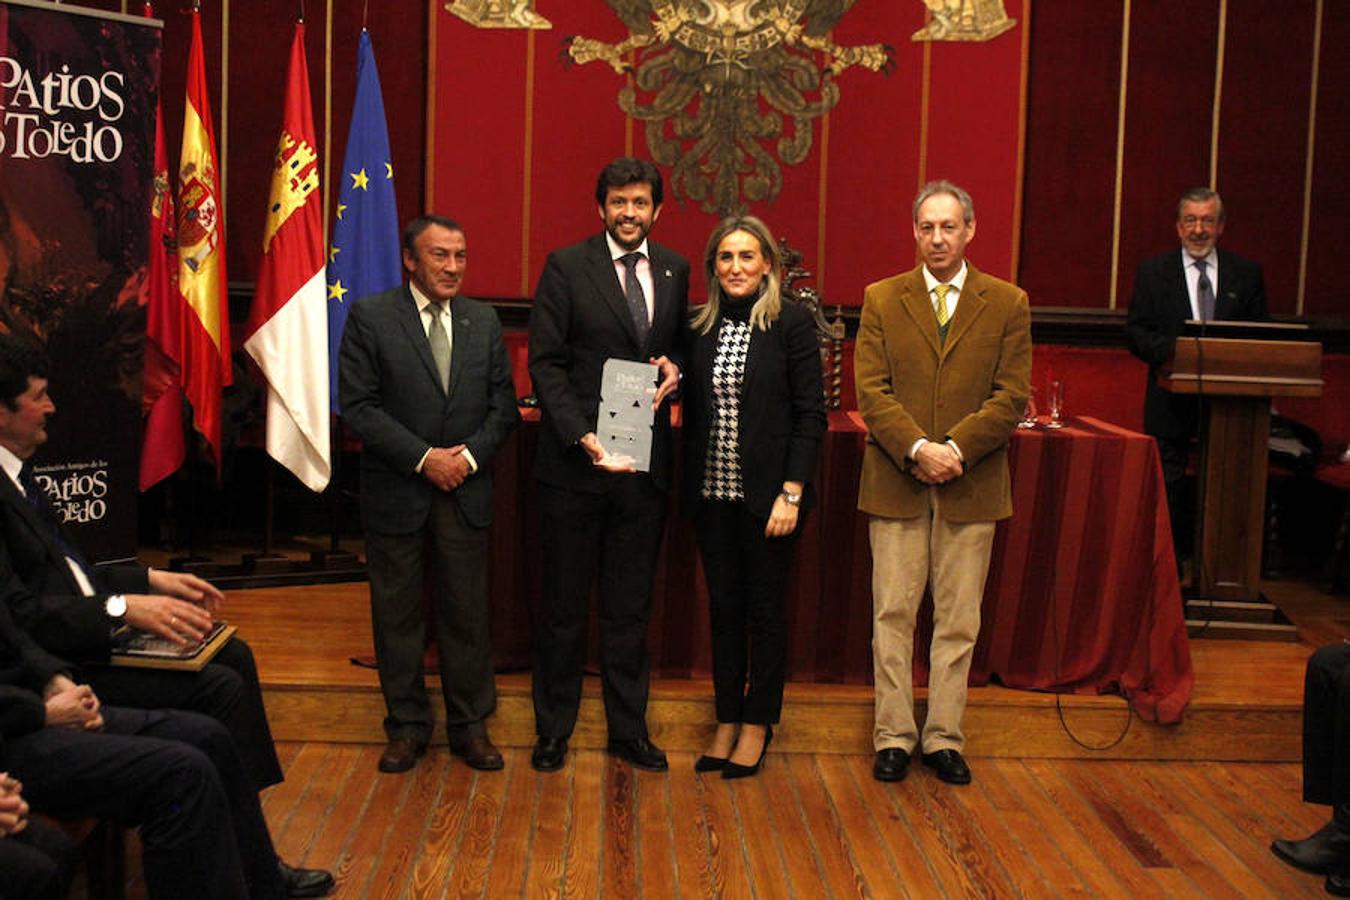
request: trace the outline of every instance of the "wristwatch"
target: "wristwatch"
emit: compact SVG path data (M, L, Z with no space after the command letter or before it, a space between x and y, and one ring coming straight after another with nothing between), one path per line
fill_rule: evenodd
M109 596L105 602L105 613L119 625L124 623L127 610L127 600L124 594L115 594Z
M793 493L785 490L780 492L780 497L788 504L795 507L800 505L802 497L802 493Z

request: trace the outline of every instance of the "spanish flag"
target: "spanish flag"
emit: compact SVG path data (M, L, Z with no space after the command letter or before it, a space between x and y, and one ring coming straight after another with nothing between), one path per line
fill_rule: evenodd
M174 207L163 122L162 103L157 100L154 173L149 215L149 256L146 297L147 318L143 373L142 413L145 424L139 475L139 489L145 491L180 468L185 458L185 445L182 416L183 391L182 383L184 303L178 289ZM148 2L143 13L148 17L154 15Z
M263 236L263 254L244 346L267 379L267 452L314 492L323 491L330 478L330 425L327 327L328 318L319 158L317 153L304 44L304 25L297 23L292 43L281 132L276 149L273 177Z
M178 229L179 291L187 308L182 322L182 380L184 391L194 411L194 425L204 438L219 475L221 464L221 388L231 383L230 346L224 250L224 227L217 158L203 57L199 12L194 11L187 77L186 104L179 169Z

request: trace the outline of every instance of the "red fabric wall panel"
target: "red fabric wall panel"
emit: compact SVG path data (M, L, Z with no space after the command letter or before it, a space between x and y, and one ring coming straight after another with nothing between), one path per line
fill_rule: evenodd
M1346 137L1350 122L1350 55L1344 51L1350 44L1350 3L1332 1L1324 4L1324 10L1317 103L1317 138L1315 145L1313 188L1309 221L1308 261L1304 313L1350 315L1350 255L1344 247L1350 231L1350 140ZM1280 227L1293 227L1293 221L1277 216Z
M523 207L524 123L526 79L526 32L515 30L479 30L450 15L432 13L436 29L434 103L430 126L433 155L426 163L431 195L427 207L454 216L465 228L471 246L465 291L471 295L511 296L518 294L522 253L521 211Z
M1231 217L1221 245L1263 264L1271 312L1295 313L1300 252L1306 152L1308 104L1291 99L1309 96L1315 11L1312 3L1271 4L1265 0L1229 0L1216 182Z
M1208 183L1219 0L1137 0L1132 5L1120 235L1118 306L1127 307L1136 264L1144 258L1178 246L1174 225L1176 198L1187 188Z
M250 102L229 104L227 142L222 142L222 96L214 90L211 97L219 152L227 152L227 274L231 281L255 281L262 252L262 236L275 162L275 153L280 131L290 45L298 9L290 0L266 0L250 5L247 14L231 16L228 49L231 62L230 89L237 98L251 98ZM306 13L305 47L315 116L320 159L326 160L332 149L323 146L322 89L324 82L324 7L312 2ZM340 147L345 141L345 134L336 140Z
M895 12L880 3L859 3L837 27L834 38L842 44L864 43L882 36L895 50L896 71L888 78L853 78L844 99L830 115L827 181L826 185L824 261L815 247L801 247L818 277L817 286L828 304L861 305L863 288L870 283L916 265L910 209L917 186L921 146L918 125L924 104L921 80L908 73L922 72L924 46L908 39L923 23L922 9L915 7L909 20L898 20Z
M559 246L559 234L579 236L600 230L600 221L593 195L596 176L602 163L625 153L627 126L617 104L618 90L626 82L604 63L576 66L565 60L564 36L575 34L616 42L626 37L621 23L605 4L576 4L565 14L566 28L548 4L536 4L542 13L554 21L555 29L536 33L531 188L528 258L518 259L514 295L532 296L548 253ZM653 236L665 242L666 227L679 211L667 208ZM509 210L512 221L518 221L523 209Z
M1104 0L1092 3L1043 2L1035 4L1031 38L1030 80L1021 255L1018 279L1036 306L1105 307L1110 292L1111 252L1123 0Z
M558 62L564 36L575 34L610 41L620 41L627 32L605 4L540 3L535 8L554 23L553 31L536 32L529 100L532 155L526 170L521 153L526 130L525 40L522 33L480 31L451 16L435 14L438 54L432 65L438 111L471 81L477 88L475 141L462 149L478 160L440 151L443 116L437 115L437 156L428 162L434 206L455 208L475 236L475 246L489 245L500 259L475 258L467 289L483 297L513 297L531 293L547 252L599 229L591 193L597 171L623 149L630 126L634 154L648 156L645 122L627 123L615 99L625 80L602 63L565 67ZM818 272L821 246L841 257L824 259L829 303L859 305L864 284L914 265L908 210L920 175L923 48L908 39L923 23L922 5L869 2L847 13L834 36L843 45L885 41L896 48L896 70L890 78L855 67L837 78L842 97L830 120L828 143L822 142L822 121L814 120L812 149L801 164L782 167L782 190L774 202L753 204L752 209L803 253L806 267ZM940 174L968 182L977 199L980 227L978 265L998 275L1009 275L1016 189L1021 67L1020 29L989 42L935 47L936 78L927 105L944 166ZM692 258L697 273L705 241L717 217L670 193L654 237ZM697 304L705 288L696 274L690 295ZM488 111L485 95L501 105ZM521 230L529 231L523 252ZM794 126L785 116L784 133Z
M926 179L947 178L964 186L975 200L978 228L969 256L979 269L1004 278L1010 277L1016 192L1021 175L1018 169L1017 142L1020 125L1021 55L1021 29L1026 27L1015 2L1006 2L1010 15L1020 19L1016 29L985 43L934 42L931 55Z

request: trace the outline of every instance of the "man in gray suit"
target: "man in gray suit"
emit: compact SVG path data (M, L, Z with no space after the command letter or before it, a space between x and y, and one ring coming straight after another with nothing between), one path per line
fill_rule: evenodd
M409 285L358 300L350 310L340 350L340 396L343 419L363 441L360 502L366 538L376 656L387 712L384 724L389 743L379 762L380 771L399 772L412 768L430 740L434 719L423 677L424 624L423 603L424 546L431 545L435 580L433 607L451 751L479 770L501 769L502 757L487 736L485 721L495 708L487 600L487 530L493 510L490 471L494 455L519 420L510 368L497 316L491 307L459 295L466 264L464 229L448 218L430 215L413 220L404 230L402 258L410 277Z

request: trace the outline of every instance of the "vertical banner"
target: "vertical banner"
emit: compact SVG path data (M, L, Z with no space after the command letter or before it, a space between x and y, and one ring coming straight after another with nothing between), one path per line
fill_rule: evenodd
M0 2L0 329L44 343L51 360L50 391L57 409L48 426L49 441L34 456L34 474L92 560L126 558L135 553L142 352L145 328L143 295L147 288L148 212L152 185L161 34L158 21L41 3Z

